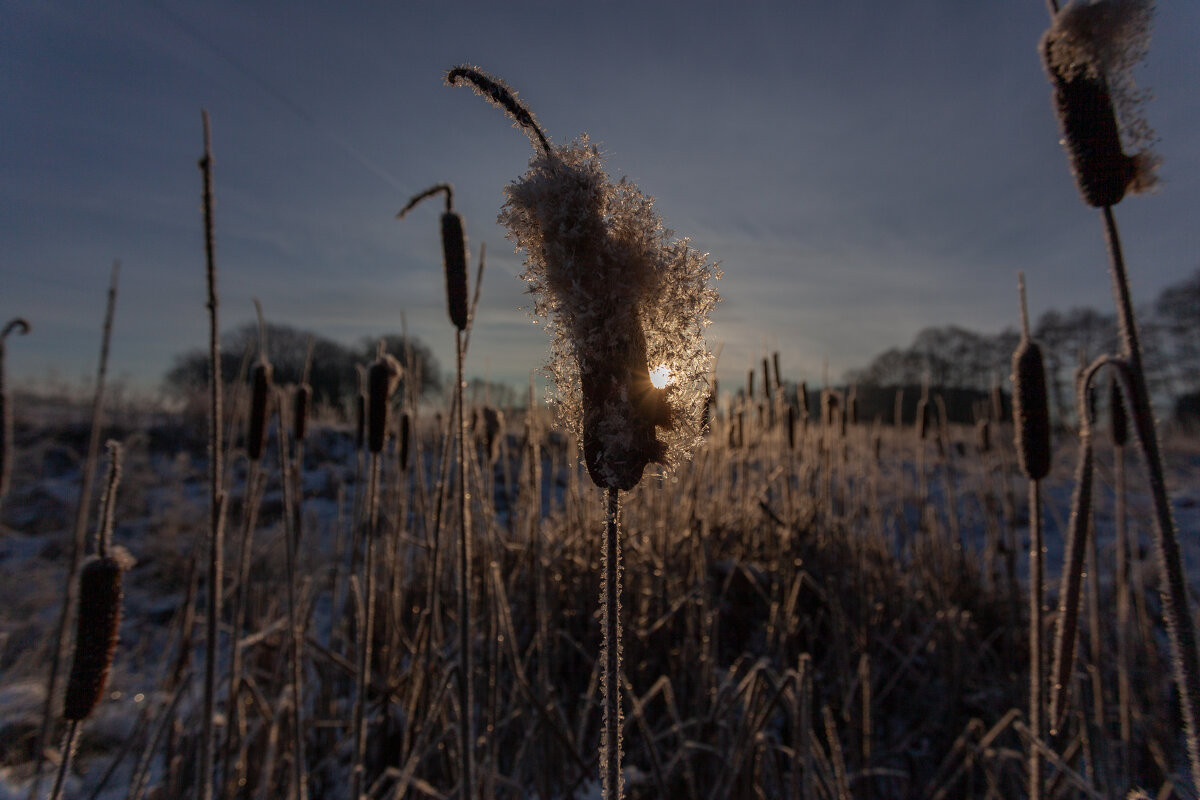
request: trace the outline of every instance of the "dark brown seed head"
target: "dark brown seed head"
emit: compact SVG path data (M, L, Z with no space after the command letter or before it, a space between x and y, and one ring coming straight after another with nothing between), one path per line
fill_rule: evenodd
M367 403L368 451L375 454L382 452L386 436L390 398L397 385L402 370L398 361L392 355L384 353L373 363L368 372L368 396Z
M991 434L990 423L987 418L981 418L976 423L979 449L981 453L989 453L991 449Z
M1128 439L1128 420L1119 383L1114 379L1110 385L1109 411L1110 437L1114 446L1124 446Z
M441 217L444 264L450 320L460 331L466 328L468 321L467 261L465 235L461 216L454 212L446 211Z
M302 442L306 434L308 417L312 398L312 388L307 384L301 384L295 388L293 399L293 438L297 443Z
M797 412L794 406L789 405L787 417L787 433L789 450L794 450L796 445L796 434Z
M489 406L483 409L485 449L488 455L489 462L494 464L497 459L499 446L504 425L504 415L500 410Z
M11 404L5 386L5 340L11 332L18 331L22 336L30 331L30 324L22 318L14 318L7 323L0 335L0 500L6 494L11 475L13 460L13 420Z
M672 422L666 394L669 389L654 388L650 378L645 337L635 313L619 316L608 323L610 329L619 332L610 339L616 349L594 354L580 354L580 373L583 404L583 433L584 455L589 474L598 487L629 491L639 482L646 466L651 463L665 463L666 447L657 435L657 427L670 428Z
M70 721L80 721L89 716L102 696L112 663L118 636L121 611L123 563L118 557L110 556L92 560L85 564L80 574L79 604L74 656L65 695L63 717Z
M1053 84L1053 99L1071 171L1084 201L1094 207L1112 206L1121 200L1137 172L1135 160L1123 152L1113 103L1104 76L1085 69L1071 69L1071 65L1060 64L1053 56L1055 32L1052 28L1041 41L1041 52L1044 66Z
M365 442L366 416L366 408L367 402L365 394L360 393L355 400L356 420L355 447L356 451L361 451Z
M252 393L246 445L248 458L253 461L259 460L263 453L266 437L268 414L268 400L271 392L272 374L271 364L261 361L252 369Z
M1012 360L1013 406L1014 435L1019 466L1029 480L1041 480L1048 475L1050 468L1051 441L1046 381L1041 347L1031 339L1023 338L1014 352Z
M797 409L802 422L807 422L809 414L808 395L808 390L806 382L802 381L797 388Z
M401 471L407 471L408 467L411 430L411 417L409 411L404 411L401 416L399 430L399 464Z

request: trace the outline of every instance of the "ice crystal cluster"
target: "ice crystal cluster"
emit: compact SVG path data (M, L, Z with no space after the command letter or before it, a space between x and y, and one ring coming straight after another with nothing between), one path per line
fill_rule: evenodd
M586 466L595 483L606 488L629 489L638 482L647 463L671 466L688 457L701 435L701 414L708 394L707 379L712 357L702 337L709 313L719 296L708 283L721 275L715 264L665 227L653 208L653 201L625 178L614 183L606 173L597 147L584 136L569 144L536 151L527 173L506 188L507 201L499 218L519 250L526 252L524 277L535 296L534 314L548 319L553 341L550 370L556 384L561 421L582 436Z
M1056 107L1072 167L1085 199L1093 205L1108 205L1119 200L1125 191L1140 192L1154 187L1159 157L1150 150L1156 137L1141 112L1149 93L1137 88L1132 71L1148 51L1153 7L1152 0L1095 0L1067 5L1058 12L1040 44L1044 65L1056 88Z

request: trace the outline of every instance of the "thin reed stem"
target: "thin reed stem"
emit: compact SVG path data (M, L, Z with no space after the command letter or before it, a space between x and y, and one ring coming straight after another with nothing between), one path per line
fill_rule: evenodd
M1118 232L1111 206L1105 206L1102 211L1121 341L1121 354L1128 365L1129 410L1146 463L1155 516L1155 536L1162 577L1160 592L1163 615L1171 652L1171 659L1180 696L1180 707L1194 786L1200 777L1200 665L1177 532L1166 490L1163 465L1147 386L1129 286Z
M120 262L115 260L111 270L96 383L92 400L88 446L74 522L74 531L66 574L66 584L56 630L55 649L51 660L43 711L43 722L30 798L37 796L45 750L51 736L54 717L53 704L57 693L59 672L68 648L71 612L76 600L76 576L80 562L86 550L86 536L97 467L103 418L103 406L108 360L117 293Z
M1029 480L1030 573L1029 579L1030 601L1029 645L1030 659L1029 727L1035 737L1040 739L1043 735L1044 723L1042 631L1044 587L1044 547L1041 514L1040 480ZM1033 800L1040 798L1043 779L1043 761L1041 752L1036 748L1030 748L1028 765L1029 773L1029 798Z
M472 583L470 570L473 561L471 524L469 504L470 496L467 485L466 434L463 388L464 352L464 332L456 331L456 381L455 388L457 413L457 462L460 509L460 533L458 554L458 621L460 660L458 688L461 713L460 728L460 778L462 785L460 796L466 800L473 800L475 795L474 778L474 677L471 627Z
M378 501L379 479L381 457L379 453L373 451L369 456L369 471L367 495L368 519L365 528L367 543L365 551L363 603L360 607L358 638L358 682L353 714L354 734L354 762L352 770L352 800L359 800L363 795L365 772L365 756L368 721L367 705L371 670L372 642L372 631L374 624L375 563L378 516Z
M65 781L75 754L77 734L81 720L72 720L68 724L63 741L61 758L50 796L50 800L61 800L65 787Z
M215 711L218 626L222 597L223 569L223 528L226 500L222 485L223 467L223 449L221 432L222 412L222 389L214 235L211 137L209 117L206 109L202 114L204 137L204 154L199 163L203 176L204 229L207 283L207 306L210 322L209 350L210 364L210 509L205 660L205 677L203 699L203 728L200 746L200 800L212 800L214 793L214 719Z
M603 555L603 580L601 593L603 648L602 692L604 705L601 750L602 792L605 800L620 800L623 796L621 724L621 683L622 629L620 621L620 601L622 572L621 551L619 537L619 489L607 488L606 493L606 531Z
M284 422L284 394L277 392L279 415L277 450L280 468L280 479L284 500L284 530L286 561L287 598L291 649L291 695L293 710L293 752L291 761L295 800L308 800L308 788L304 740L305 731L302 677L303 641L302 627L297 606L297 553L299 542L298 531L294 526L294 486L289 466L287 426Z

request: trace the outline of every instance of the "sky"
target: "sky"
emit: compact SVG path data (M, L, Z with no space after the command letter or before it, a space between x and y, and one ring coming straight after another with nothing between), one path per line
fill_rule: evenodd
M267 319L347 343L406 327L452 366L454 333L446 312L436 200L394 219L409 197L435 182L452 182L474 262L486 242L486 271L466 372L523 386L548 356L549 342L521 282L522 259L496 222L505 186L526 171L532 147L501 113L468 90L444 85L445 70L467 61L509 82L559 144L586 132L600 146L612 177L626 176L652 197L667 226L721 264L721 298L707 336L725 386L739 385L765 352L779 351L785 378L819 384L911 340L923 327L956 324L989 334L1017 325L1017 271L1026 271L1031 314L1084 305L1112 309L1099 212L1081 203L1069 174L1036 45L1049 17L1037 0L877 2L467 2L315 3L152 0L106 3L0 1L0 318L26 317L34 330L7 343L10 382L79 381L94 373L112 260L122 263L109 373L137 387L154 388L179 354L206 346L208 326L201 210L201 108L212 117L221 329L228 331L253 319L252 297L261 299ZM1161 185L1153 194L1126 198L1116 209L1136 302L1147 302L1200 267L1200 2L1160 2L1148 54L1134 76L1152 94L1143 111L1157 135Z

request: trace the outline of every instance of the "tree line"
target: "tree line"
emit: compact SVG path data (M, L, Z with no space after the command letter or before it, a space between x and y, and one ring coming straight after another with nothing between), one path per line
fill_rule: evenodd
M953 325L922 329L907 348L892 348L876 356L866 367L846 372L845 383L869 388L923 385L989 391L992 386L1006 384L1012 354L1020 338L1015 327L991 335ZM1200 268L1186 279L1163 289L1154 302L1137 310L1148 385L1152 393L1168 407L1175 407L1177 417L1189 417L1189 409L1200 409ZM1100 355L1118 350L1117 317L1086 306L1065 311L1047 310L1037 321L1032 332L1043 348L1051 401L1059 420L1074 419L1073 385L1076 370Z

